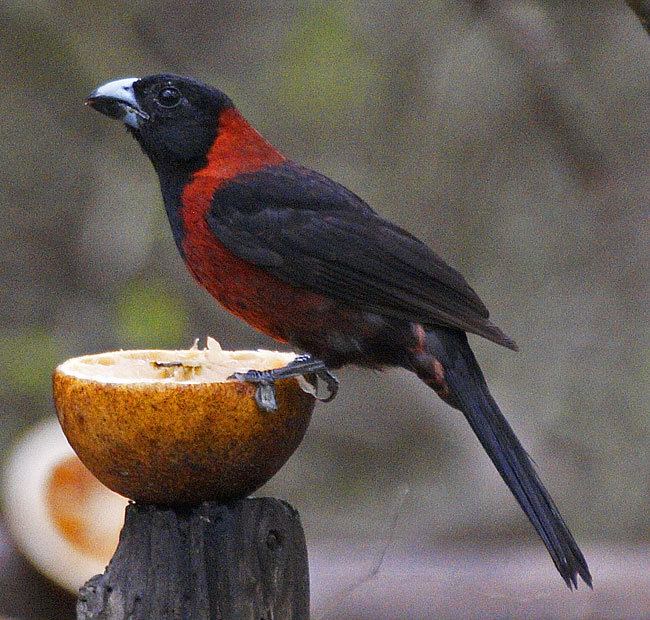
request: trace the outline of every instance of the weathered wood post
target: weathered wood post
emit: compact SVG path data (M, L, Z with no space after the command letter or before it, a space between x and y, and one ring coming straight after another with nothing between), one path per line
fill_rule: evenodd
M298 513L288 503L272 498L239 499L230 503L207 502L194 507L170 508L134 503L128 506L118 548L104 574L93 577L81 588L77 608L77 619L82 620L218 619L227 620L301 620L309 618L309 581L306 544Z

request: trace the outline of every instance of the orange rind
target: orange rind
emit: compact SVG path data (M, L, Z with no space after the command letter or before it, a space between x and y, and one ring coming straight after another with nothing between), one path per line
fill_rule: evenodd
M246 496L268 481L282 466L300 444L309 423L315 400L295 377L276 382L278 409L272 412L261 411L255 400L255 385L228 379L233 373L282 367L294 359L296 354L267 351L223 351L215 341L209 339L207 348L177 351L157 350L119 351L73 358L56 368L53 379L55 405L63 431L82 462L105 486L135 501L166 505L194 504L212 500L222 501Z

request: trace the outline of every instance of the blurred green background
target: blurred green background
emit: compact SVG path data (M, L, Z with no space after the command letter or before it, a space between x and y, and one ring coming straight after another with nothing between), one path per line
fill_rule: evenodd
M99 84L114 78L168 71L198 77L226 91L250 121L285 154L344 183L382 213L424 239L467 277L490 309L495 322L520 343L518 355L474 337L471 342L495 393L580 542L647 543L650 538L649 469L648 243L650 54L648 37L625 3L421 1L394 4L385 0L326 2L63 2L2 0L0 48L1 105L0 198L4 224L0 230L0 449L4 455L19 432L51 412L50 373L57 363L71 356L113 348L183 348L210 334L227 349L277 346L220 309L190 278L174 246L153 169L121 126L83 107L83 98ZM301 511L309 540L349 537L361 544L382 537L405 488L409 490L395 538L432 546L438 541L533 540L533 532L463 420L407 372L341 370L342 392L334 402L319 406L303 446L263 492L286 498Z

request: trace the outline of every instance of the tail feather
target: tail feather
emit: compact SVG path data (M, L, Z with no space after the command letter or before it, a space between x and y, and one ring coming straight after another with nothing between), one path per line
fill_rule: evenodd
M519 441L491 395L479 366L470 348L464 333L453 330L437 329L427 335L428 344L432 354L442 363L445 371L445 380L450 391L450 402L462 411L483 447L544 543L557 569L569 588L577 587L578 575L591 588L592 579L585 559L577 544L554 503L538 476L531 460Z

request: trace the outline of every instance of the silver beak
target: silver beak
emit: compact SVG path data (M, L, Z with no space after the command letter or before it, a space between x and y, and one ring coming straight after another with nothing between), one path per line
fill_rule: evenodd
M134 90L133 85L140 78L123 78L106 83L94 90L84 102L103 114L122 121L130 127L137 129L142 121L149 119L149 115L143 111L137 101Z

